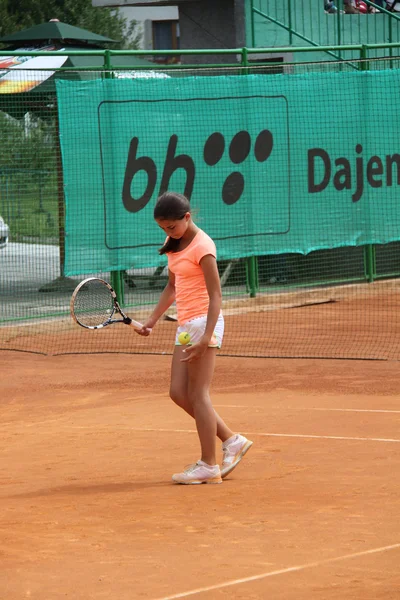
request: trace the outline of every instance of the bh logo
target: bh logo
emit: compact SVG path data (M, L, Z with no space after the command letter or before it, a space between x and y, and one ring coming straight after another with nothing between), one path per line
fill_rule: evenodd
M239 131L230 139L226 140L223 134L219 132L212 133L206 140L202 149L202 159L205 163L200 167L213 169L219 164L223 157L228 158L229 167L225 173L221 167L221 197L223 202L228 205L233 205L240 199L245 189L245 179L239 168L247 158L253 156L256 162L261 163L266 162L273 150L274 142L273 135L269 129L263 129L252 139L248 131L244 130ZM139 137L134 137L130 143L124 178L122 195L123 203L127 211L135 213L143 209L151 199L156 188L158 176L157 167L154 160L148 156L141 156L139 148ZM180 169L184 171L186 179L183 193L190 200L195 182L196 166L192 157L187 154L178 152L179 136L174 134L170 137L167 148L165 161L162 172L159 190L159 195L168 190L170 181L175 172ZM144 172L147 177L147 185L141 197L132 197L132 184L135 178L140 172Z

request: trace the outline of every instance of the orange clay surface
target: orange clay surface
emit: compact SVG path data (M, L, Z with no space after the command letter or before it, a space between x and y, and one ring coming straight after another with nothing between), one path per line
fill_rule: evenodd
M399 362L218 358L213 388L214 407L232 427L254 440L254 445L238 468L220 485L182 486L171 484L171 475L200 457L194 422L167 398L170 356L120 355L42 356L5 351L0 353L1 460L0 465L0 600L112 600L194 598L201 600L227 599L316 600L398 600L400 596L400 431Z

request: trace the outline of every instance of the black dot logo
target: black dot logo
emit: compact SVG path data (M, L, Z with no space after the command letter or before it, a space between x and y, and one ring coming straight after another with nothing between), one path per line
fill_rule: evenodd
M250 151L251 145L251 139L249 133L246 131L241 131L235 135L231 142L229 149L229 154L231 161L235 164L239 164L243 162L247 157Z
M272 151L273 145L273 138L272 133L268 130L263 130L257 137L255 144L254 151L255 157L258 162L263 162L268 159Z
M204 160L209 166L213 166L218 163L222 156L224 152L225 146L225 141L224 136L220 133L216 132L211 135L207 140L204 147Z
M251 136L247 131L243 130L235 134L229 145L229 157L231 162L235 165L241 165L248 157L251 150ZM245 180L243 174L238 171L234 171L228 175L222 187L222 199L225 204L230 205L234 204L239 200L243 193L245 188ZM204 160L207 165L214 166L222 159L225 149L225 139L222 133L216 132L209 136L204 145ZM271 154L273 147L273 134L268 130L263 130L258 135L254 144L254 155L257 162L263 162L267 160Z
M244 190L245 183L244 178L242 174L238 172L232 172L226 179L223 185L222 194L222 198L225 204L231 205L237 202L241 196Z

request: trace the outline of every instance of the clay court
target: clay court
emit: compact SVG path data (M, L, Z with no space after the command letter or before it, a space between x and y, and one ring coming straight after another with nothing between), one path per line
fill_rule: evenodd
M131 600L135 598L158 600L192 597L200 600L223 598L302 600L398 600L400 593L400 508L398 475L400 468L400 411L398 399L398 361L315 360L219 357L213 388L214 406L228 423L254 441L254 446L236 470L220 485L182 486L172 484L170 475L198 458L198 443L194 423L167 398L170 357L120 354L49 356L4 351L0 353L1 375L1 418L3 437L1 473L1 546L0 597L5 600L92 599Z
M0 474L0 600L373 600L400 600L400 413L399 390L400 340L400 255L398 111L386 101L390 89L398 91L398 51L386 15L376 16L378 28L359 32L337 19L315 11L304 29L304 9L280 5L275 19L263 13L273 3L222 3L211 20L211 1L202 13L196 2L183 15L182 49L156 51L154 64L135 65L127 50L91 50L93 61L71 61L46 47L46 58L61 59L62 70L23 48L3 62L2 129L5 141L0 168L0 213L4 218L0 270L0 423L2 435ZM149 338L139 336L127 325L108 325L115 303L82 301L82 315L103 313L97 331L79 328L73 293L81 279L104 277L113 287L124 312L145 324L168 280L167 261L156 253L166 239L153 221L156 196L173 187L187 194L194 219L216 241L226 327L212 388L213 405L230 427L255 442L243 461L220 485L174 485L170 477L201 457L195 423L168 398L170 366L178 309L172 304ZM349 118L346 101L371 106L373 119ZM211 32L213 49L185 50L187 40L207 40ZM166 223L186 217L188 204L162 214ZM281 29L291 46L266 48ZM177 43L178 21L163 21L162 39L166 23ZM253 47L228 48L228 41L245 39ZM218 25L229 11L234 21L220 33ZM167 233L180 244L188 229ZM292 44L293 33L307 45ZM379 119L372 111L384 103ZM145 1L132 4L171 4Z

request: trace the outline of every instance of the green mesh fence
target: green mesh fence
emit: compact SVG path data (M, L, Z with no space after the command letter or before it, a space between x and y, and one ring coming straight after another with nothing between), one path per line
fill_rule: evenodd
M356 14L346 14L347 3L339 0L332 3L324 1L304 0L300 3L296 3L291 0L282 0L278 2L271 2L267 0L251 0L249 17L247 25L247 32L253 46L263 46L267 40L274 40L275 46L285 46L313 44L317 60L323 60L323 53L319 50L319 46L336 45L337 47L330 50L330 55L338 58L343 55L340 46L362 44L366 41L370 44L383 44L397 42L399 38L400 28L400 20L397 11L392 12L383 7L378 8L376 4L368 0L364 5L364 10L368 10L369 14L362 13ZM392 55L389 47L371 48L368 56L387 57ZM350 51L353 58L357 58L357 49Z
M113 284L127 313L143 321L153 308L167 280L166 261L156 253L164 238L151 217L157 195L164 187L189 194L196 223L216 239L227 332L221 354L248 356L399 359L398 320L400 257L400 214L397 201L400 172L399 123L395 103L388 102L388 95L396 93L400 81L397 60L384 61L288 65L277 75L274 66L176 69L167 72L91 71L59 71L29 90L0 89L0 213L5 221L0 223L0 348L49 354L98 352L171 353L176 325L173 306L148 339L142 339L125 326L113 326L101 331L85 331L72 322L68 311L71 294L78 282L88 276L101 276ZM29 87L33 73L19 70L19 88Z

